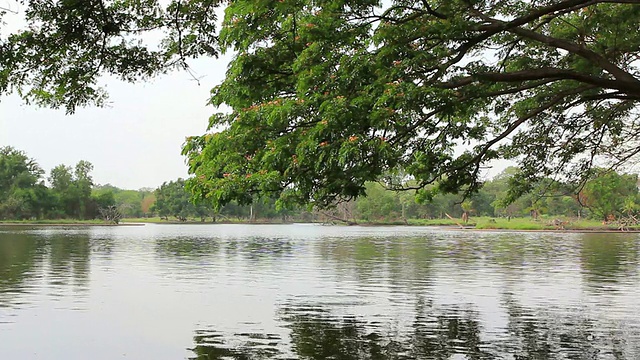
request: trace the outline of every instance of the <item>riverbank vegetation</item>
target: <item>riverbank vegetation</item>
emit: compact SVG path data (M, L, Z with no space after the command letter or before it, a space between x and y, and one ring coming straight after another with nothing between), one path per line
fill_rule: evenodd
M47 176L37 163L23 152L9 147L0 149L0 220L7 222L58 223L62 224L107 222L116 223L123 219L132 222L182 223L189 222L260 223L311 222L350 224L411 225L431 225L524 230L606 228L630 229L635 227L640 209L640 198L637 175L603 171L598 172L582 186L582 190L576 194L571 194L572 185L546 179L536 184L533 191L507 203L510 182L518 171L514 168L508 168L485 183L476 193L466 198L461 195L436 193L428 198L416 196L415 192L390 190L381 182L366 183L366 195L350 201L340 202L329 208L315 208L307 206L279 207L275 198L255 198L251 204L242 206L233 201L217 209L211 203L195 202L183 179L165 182L156 189L125 190L111 185L95 185L91 175L92 163L82 160L73 167L62 165L55 166Z

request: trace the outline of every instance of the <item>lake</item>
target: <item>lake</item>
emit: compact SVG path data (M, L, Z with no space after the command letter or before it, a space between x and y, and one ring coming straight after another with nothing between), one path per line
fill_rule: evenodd
M0 359L155 359L382 359L640 359L640 235L634 234L481 232L414 227L350 227L307 225L150 225L131 227L0 227Z

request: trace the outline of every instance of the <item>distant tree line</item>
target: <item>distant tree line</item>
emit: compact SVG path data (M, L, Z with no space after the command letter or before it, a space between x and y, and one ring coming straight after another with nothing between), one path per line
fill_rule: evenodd
M106 184L104 185L95 185L93 189L92 194L97 197L106 197L113 198L113 204L118 210L122 217L129 218L136 218L149 217L154 215L152 208L156 200L154 189L150 188L144 188L137 190L128 190L119 188L110 184Z
M10 147L1 147L0 152L0 219L12 219L16 220L35 219L59 219L63 218L84 219L92 219L97 217L100 209L114 204L112 196L96 196L92 195L93 181L91 174L93 166L90 162L81 160L74 167L63 165L58 165L51 170L45 182L45 172L37 163L23 152Z
M638 189L638 176L597 169L589 180L582 185L577 193L570 191L577 186L552 179L544 179L533 185L534 190L512 202L507 202L511 182L516 172L516 168L509 168L485 183L478 192L467 198L452 194L443 194L437 191L430 198L428 190L417 195L410 191L398 192L387 189L383 181L367 183L367 196L345 203L338 204L333 211L316 211L305 207L287 208L277 206L275 199L255 198L251 205L242 205L232 202L216 210L211 204L203 200L194 203L191 194L185 187L185 179L166 182L156 189L125 190L111 185L95 185L91 173L94 165L82 159L75 166L57 165L46 176L43 169L23 152L10 147L1 147L0 152L0 220L65 219L91 219L134 218L158 216L168 220L224 221L229 220L310 221L314 220L349 219L355 221L395 221L411 219L430 219L450 217L462 218L473 216L506 217L545 216L581 217L608 220L625 216L634 216L640 209L640 195ZM406 185L410 185L411 179L405 179Z
M193 202L192 196L185 187L185 179L179 179L175 181L164 182L154 193L157 200L151 210L157 215L168 220L173 218L183 222L193 218L202 221L237 220L235 219L252 221L260 219L267 220L276 220L284 222L293 220L306 221L312 220L310 212L300 207L294 209L284 208L277 208L275 199L263 198L255 199L251 205L240 206L235 201L223 206L217 210L205 201Z
M124 190L111 185L95 185L92 177L93 165L85 160L81 160L73 167L62 164L55 167L47 175L34 159L28 157L23 151L8 146L0 148L0 220L79 219L77 220L106 219L116 222L122 217L140 217L152 215L151 208L155 202L154 189Z
M59 165L53 168L47 175L35 160L29 157L22 151L9 146L0 148L0 220L79 219L77 220L100 219L118 220L122 218L135 218L159 216L169 220L185 221L190 220L215 221L219 219L272 219L287 220L287 216L292 215L300 216L300 212L295 212L287 209L277 210L273 200L257 200L251 206L239 206L233 202L214 212L212 206L202 202L196 205L192 201L191 196L185 188L184 179L166 182L156 189L146 188L135 190L125 190L109 184L103 185L95 185L91 173L94 167L89 161L81 160L75 166Z
M417 199L412 192L396 192L387 190L383 184L372 182L367 185L367 197L354 201L357 217L368 221L421 218L427 219L444 218L448 215L458 218L466 216L511 217L538 217L543 215L563 217L590 218L605 220L634 214L639 210L640 196L638 189L638 176L634 174L623 174L602 169L596 169L591 179L580 186L580 192L571 191L576 188L575 184L570 184L546 178L535 184L532 191L518 198L512 202L508 202L509 186L517 169L512 167L506 169L492 179L485 182L478 192L467 198L452 194L437 194L429 199Z
M251 206L239 206L233 202L216 211L206 203L194 205L182 179L165 183L155 191L156 202L152 209L157 215L168 219L173 218L184 221L190 218L197 218L202 221L223 219L280 219L284 221L335 220L381 222L404 221L411 219L435 219L448 217L463 218L471 216L504 217L533 217L546 216L601 219L605 221L624 216L635 215L640 209L640 194L638 190L638 176L597 169L590 180L583 184L577 194L572 191L577 186L552 179L544 179L535 185L532 191L508 203L510 185L517 168L508 168L492 179L485 182L483 187L475 194L467 198L453 194L444 194L434 191L435 196L418 198L414 192L389 190L382 182L371 182L367 184L367 196L345 203L338 204L333 211L314 212L307 208L279 209L274 199L257 198Z

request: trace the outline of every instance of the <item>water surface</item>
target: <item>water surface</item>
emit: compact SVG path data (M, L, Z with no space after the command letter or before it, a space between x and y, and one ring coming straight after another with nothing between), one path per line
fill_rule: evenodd
M640 359L640 238L634 234L578 234L477 232L411 227L333 227L306 225L147 225L143 227L40 228L0 227L0 359L289 359Z

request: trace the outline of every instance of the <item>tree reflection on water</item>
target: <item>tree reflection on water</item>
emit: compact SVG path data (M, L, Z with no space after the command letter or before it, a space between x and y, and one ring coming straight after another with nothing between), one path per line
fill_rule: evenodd
M639 334L613 329L599 329L593 320L577 315L573 317L557 316L550 312L543 314L522 306L508 296L505 304L508 316L508 325L498 333L490 333L484 330L479 315L476 311L456 306L437 307L422 299L417 300L414 317L406 329L401 329L396 325L366 320L359 316L336 316L328 308L303 306L283 309L281 319L283 329L290 330L287 340L275 334L238 334L230 335L215 331L198 331L194 337L193 360L218 359L254 360L261 359L304 359L315 360L328 359L345 360L368 359L372 360L439 359L462 359L483 360L487 359L548 360L572 359L576 360L597 359L638 359L640 344L636 340Z
M7 232L0 240L0 306L8 306L12 303L19 303L21 295L36 291L42 287L45 280L53 293L60 292L70 287L75 291L86 291L89 281L91 249L91 241L87 236L55 233L44 236L27 233Z
M230 337L215 331L201 331L194 337L195 347L191 350L197 355L191 359L236 359L240 360L259 359L336 359L341 360L370 359L374 360L427 358L438 359L447 359L454 354L468 354L470 359L491 359L490 354L481 349L481 329L475 313L469 310L452 309L440 314L420 314L415 319L412 333L403 334L381 328L379 323L366 321L358 316L335 316L322 307L302 306L298 308L283 309L283 327L290 330L289 341L283 341L278 335L236 334Z
M375 360L428 358L437 359L447 359L456 354L467 354L473 359L485 359L490 355L480 348L480 326L473 311L451 308L447 313L418 315L412 325L412 332L405 334L389 331L356 317L335 318L321 313L311 314L297 314L285 319L290 322L292 347L298 358L311 359L371 359Z
M197 345L192 350L197 356L190 358L195 360L216 359L233 359L242 360L265 359L282 359L282 354L278 347L281 338L277 335L247 334L236 334L235 337L243 339L240 343L233 346L226 344L223 334L212 331L198 331L196 336L194 336L194 341Z
M624 280L636 272L638 261L638 252L637 238L635 235L623 234L599 234L583 234L581 237L580 260L581 266L586 280L591 283L594 287L599 288L606 287L607 291L611 291L611 287L605 286L609 283Z

